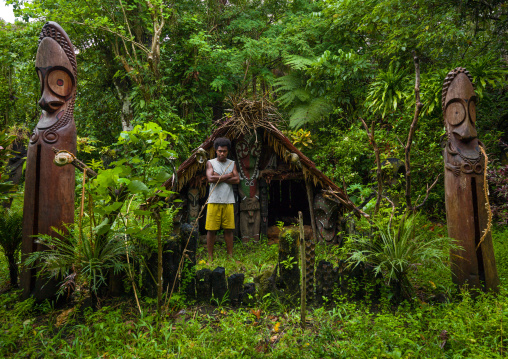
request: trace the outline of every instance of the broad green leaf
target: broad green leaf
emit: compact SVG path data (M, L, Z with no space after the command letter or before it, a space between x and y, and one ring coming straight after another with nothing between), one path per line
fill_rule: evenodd
M137 180L134 180L129 183L128 188L132 193L136 193L147 192L149 191L148 187L141 181Z

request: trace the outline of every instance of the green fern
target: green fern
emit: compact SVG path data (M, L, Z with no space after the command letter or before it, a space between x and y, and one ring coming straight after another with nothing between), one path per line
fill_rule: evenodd
M377 222L379 230L378 235L372 238L362 237L352 241L353 251L348 260L351 266L355 266L363 262L373 266L375 273L382 273L389 285L393 285L400 296L409 299L413 296L414 290L409 278L410 273L417 270L418 266L432 264L434 268L449 272L448 258L450 249L458 249L459 247L452 238L440 237L429 238L423 233L417 233L418 215L404 215L395 229L389 225L385 227Z
M281 93L283 94L279 96L278 101L281 106L285 108L289 107L293 104L295 100L301 99L304 92L305 94L305 85L301 78L298 74L293 72L288 75L278 78L274 81L274 85L276 88L275 92L279 94Z
M387 71L380 70L374 82L369 87L369 92L365 102L368 109L380 114L384 118L388 112L395 111L404 98L404 94L406 73L405 70L400 68L399 64L395 64L391 62Z
M476 57L473 62L465 66L467 68L473 78L473 82L475 86L475 90L480 100L484 96L483 94L489 84L493 88L501 88L507 84L508 69L505 60L495 57L491 54L486 54L488 55Z
M307 58L302 56L296 55L287 55L285 59L285 65L289 66L294 70L301 70L305 69L314 64L316 60L311 58Z
M327 99L323 97L319 97L317 98L313 98L308 102L294 107L290 112L290 126L297 129L305 124L310 122L314 122L320 119L331 111L332 107Z
M126 253L131 248L120 237L112 235L106 236L97 236L102 240L96 240L95 236L82 235L82 237L72 229L67 232L54 228L53 229L57 236L43 235L38 236L37 242L49 248L49 250L32 252L25 262L26 267L39 267L41 274L49 278L64 279L59 290L59 294L63 294L68 286L72 286L77 279L87 283L90 291L96 294L98 289L105 283L108 272L112 270L116 273L126 268L123 259ZM67 280L73 276L75 280Z

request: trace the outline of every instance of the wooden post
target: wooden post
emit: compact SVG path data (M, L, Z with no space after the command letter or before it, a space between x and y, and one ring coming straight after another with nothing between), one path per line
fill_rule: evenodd
M446 214L449 237L455 239L462 248L453 250L451 254L453 281L461 287L467 284L470 289L491 290L498 291L499 282L492 241L492 236L489 231L490 211L486 208L487 198L486 158L481 151L482 144L477 137L476 122L476 97L471 76L467 70L459 67L448 73L443 85L442 104L445 126L448 139L443 151L445 172L445 194Z
M305 328L306 314L306 267L305 262L306 264L305 247L305 240L303 222L303 216L301 211L299 211L299 225L300 247L300 254L301 276L301 324L302 328Z
M59 237L53 228L59 229L65 232L67 228L62 225L74 223L75 171L71 166L59 167L53 163L54 158L53 147L57 147L72 154L76 154L76 129L73 112L76 94L77 70L74 48L67 34L57 23L47 22L42 29L39 39L39 44L35 61L35 67L39 76L41 93L39 103L42 113L29 141L25 175L25 189L23 219L23 236L21 252L23 261L33 252L47 250L48 248L37 242L35 237L42 233ZM57 280L40 276L41 270L37 268L32 269L24 267L20 275L23 300L33 295L38 302L55 297L59 286Z
M307 179L306 181L305 179L307 196L309 204L309 210L311 219L311 223L313 234L314 239L316 240L317 238L317 232L315 220L314 209L314 203L313 205L314 198L312 188L310 183ZM312 236L310 239L312 240Z

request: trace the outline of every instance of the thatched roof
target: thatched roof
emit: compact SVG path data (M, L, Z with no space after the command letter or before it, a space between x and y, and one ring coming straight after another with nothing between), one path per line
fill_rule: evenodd
M356 215L363 214L354 205L345 192L320 171L316 167L315 163L294 146L291 142L274 124L278 116L274 108L269 102L243 100L235 104L232 115L227 117L219 126L178 168L175 182L173 177L165 183L166 187L178 192L182 190L197 174L202 173L206 170L206 161L203 161L203 155L209 158L215 158L215 151L213 145L216 138L226 137L232 140L237 138L243 134L254 133L257 128L263 128L266 142L285 163L289 165L293 172L303 172L303 178L313 184L322 188L327 198L340 203L350 210L354 210ZM296 162L293 154L299 156Z

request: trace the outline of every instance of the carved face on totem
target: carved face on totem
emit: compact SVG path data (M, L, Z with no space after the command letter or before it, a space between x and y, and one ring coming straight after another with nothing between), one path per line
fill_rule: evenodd
M469 158L474 158L478 156L479 152L477 133L475 126L476 120L476 97L469 73L463 68L459 67L450 72L445 79L443 87L442 102L445 126L449 141L449 145L452 151L457 152L462 156Z
M338 205L334 202L324 198L322 194L317 194L314 199L314 212L317 232L316 237L319 240L323 240L327 242L333 242L336 237L337 231Z
M190 220L194 220L198 217L199 213L200 206L199 205L199 190L196 188L190 188L188 192L187 197L188 201L189 217Z
M252 198L257 196L257 180L259 176L259 160L260 160L262 144L260 139L261 135L259 135L254 134L247 135L240 137L235 146L236 155L239 163L240 181L240 188L244 197Z
M75 95L76 93L77 72L76 61L73 47L68 36L62 28L57 24L53 22L47 22L43 28L41 34L35 64L37 73L40 81L41 97L39 101L39 106L43 109L34 134L32 137L32 143L37 141L39 134L39 130L45 130L44 137L45 142L52 143L57 141L58 137L56 130L63 127L72 120Z

